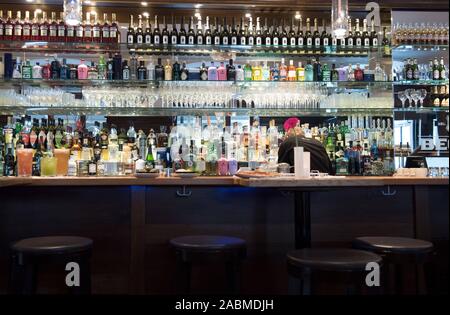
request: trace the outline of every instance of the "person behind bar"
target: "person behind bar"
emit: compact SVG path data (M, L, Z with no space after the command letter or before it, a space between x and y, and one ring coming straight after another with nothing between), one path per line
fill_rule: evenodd
M278 163L287 163L292 166L294 165L294 147L298 146L303 147L305 152L310 152L310 169L319 171L321 173L327 173L334 176L332 165L328 155L322 143L314 139L306 138L303 131L300 126L300 120L296 118L289 118L284 122L285 137L279 148L278 155Z

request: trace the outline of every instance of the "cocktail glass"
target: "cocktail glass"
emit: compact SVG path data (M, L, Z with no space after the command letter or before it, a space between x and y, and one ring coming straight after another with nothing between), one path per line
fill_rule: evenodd
M57 174L57 159L56 157L46 156L41 159L41 176L56 176Z
M17 168L18 176L31 176L32 174L32 167L33 153L33 149L20 149L16 151L17 155Z
M402 108L403 110L405 106L405 102L407 98L406 95L405 91L399 91L397 95L402 104Z
M70 156L70 150L68 149L55 149L54 152L54 156L57 160L57 167L56 172L57 176L67 176L68 170L68 163Z

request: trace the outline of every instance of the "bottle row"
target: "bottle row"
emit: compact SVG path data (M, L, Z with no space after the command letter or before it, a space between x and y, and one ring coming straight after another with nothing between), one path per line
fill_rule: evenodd
M446 24L440 23L411 23L407 24L396 24L393 29L392 39L394 45L411 44L419 44L442 45L448 45L449 41L449 26L447 22Z
M417 80L448 80L448 67L445 65L443 56L440 60L440 62L436 56L433 60L429 60L429 65L423 64L418 65L417 59L408 58L403 61L403 66L401 74L397 74L397 77L401 80L406 80L410 81Z
M208 116L204 125L200 117L190 117L190 122L185 122L181 117L179 124L171 127L169 134L166 133L166 126L162 126L159 132L150 129L147 135L141 130L136 131L132 125L127 130L111 125L109 129L105 123L96 122L93 126L87 128L78 120L75 127L64 126L64 119L58 119L57 125L53 118L38 120L27 116L16 120L15 125L10 118L7 124L0 133L0 174L7 176L80 176L131 175L136 172L169 169L190 171L205 175L234 175L240 166L253 168L276 169L278 161L278 147L287 136L275 125L275 120L270 121L269 126L261 126L256 119L252 125L235 121L227 127L224 121L212 122ZM340 175L390 175L394 173L393 152L393 133L390 119L352 116L336 124L321 125L311 128L309 124L298 125L295 129L297 133L322 143L333 165L333 172Z
M279 20L273 19L272 25L268 25L267 17L264 19L265 23L261 26L260 17L256 17L256 24L250 16L248 23L241 17L240 24L236 25L236 20L233 16L231 26L227 22L226 16L219 24L219 20L216 16L214 25L210 25L210 18L206 16L206 23L203 24L201 17L197 17L196 27L192 16L186 28L184 16L178 25L173 16L170 28L164 15L162 30L158 21L158 16L154 17L153 30L148 15L144 26L142 14L138 16L138 22L135 26L133 14L131 15L127 36L127 45L217 45L270 46L322 48L331 46L349 49L356 48L371 48L385 46L388 54L390 44L385 27L381 40L374 26L374 20L371 20L371 29L368 30L367 20L363 19L363 25L361 30L360 20L356 18L356 24L353 28L351 18L348 19L348 33L346 37L338 39L332 35L323 18L321 30L319 30L318 19L314 18L312 27L310 18L306 18L306 28L304 28L302 17L298 18L297 27L293 18L288 29L284 19Z
M51 62L49 58L43 66L37 61L33 66L30 60L22 61L19 56L13 61L10 57L4 67L4 78L9 79L82 80L125 80L186 81L190 80L199 81L303 81L311 82L350 81L387 81L387 75L383 68L377 63L375 69L365 69L360 64L337 67L334 63L330 66L329 64L320 62L319 58L308 59L305 64L300 61L296 64L291 59L287 65L284 58L270 65L266 62L252 62L236 65L232 58L228 63L222 62L212 62L207 67L205 62L198 68L188 68L185 62L179 63L177 58L173 61L167 58L166 65L162 64L160 57L156 65L132 55L130 60L123 60L120 54L110 55L106 60L102 55L96 64L93 60L90 65L86 65L84 60L80 60L79 64L67 64L66 59L61 60L54 58Z
M3 11L0 9L0 40L7 41L33 41L56 42L80 42L87 43L91 42L100 43L120 43L120 32L115 12L111 14L111 21L108 20L108 15L104 13L102 24L96 14L86 13L86 20L78 26L69 25L64 22L64 13L61 11L58 19L55 12L51 12L51 16L47 18L47 12L43 11L40 16L39 11L35 10L33 19L30 19L30 12L26 10L24 19L22 19L21 11L17 11L16 19L12 17L12 11L7 11L7 17L3 18Z

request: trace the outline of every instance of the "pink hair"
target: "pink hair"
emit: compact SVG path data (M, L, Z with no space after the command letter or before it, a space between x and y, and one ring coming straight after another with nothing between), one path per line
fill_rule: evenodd
M285 121L283 126L285 131L287 132L288 131L291 129L295 128L300 122L300 120L298 118L292 117Z

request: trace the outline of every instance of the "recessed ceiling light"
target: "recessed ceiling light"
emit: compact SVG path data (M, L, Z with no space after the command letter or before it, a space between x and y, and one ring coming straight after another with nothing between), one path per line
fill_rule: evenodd
M197 9L198 9L202 7L204 5L200 4L197 4L193 6Z
M148 2L141 2L141 5L145 7L148 5Z
M34 0L27 0L25 1L29 3L34 2Z

